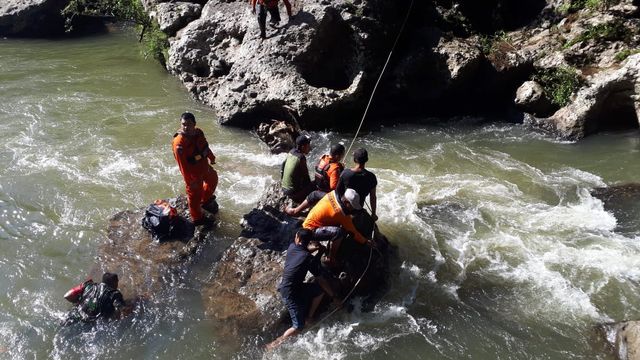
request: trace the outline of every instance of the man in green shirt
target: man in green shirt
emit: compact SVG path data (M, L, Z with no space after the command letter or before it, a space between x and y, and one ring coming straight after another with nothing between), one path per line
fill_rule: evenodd
M309 153L311 149L310 139L304 135L300 135L296 140L296 148L292 149L282 166L282 178L281 180L283 192L294 201L298 203L302 202L310 192L314 190L314 185L310 178L305 155Z

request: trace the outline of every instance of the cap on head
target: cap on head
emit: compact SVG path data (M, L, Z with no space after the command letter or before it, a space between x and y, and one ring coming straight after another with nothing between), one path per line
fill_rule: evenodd
M349 188L348 187L345 191L343 196L345 200L349 202L349 203L353 209L358 210L362 209L362 207L360 201L360 197L358 193L353 189Z
M368 155L367 150L363 148L359 148L354 151L353 156L354 161L359 164L365 164L368 160Z
M118 278L117 274L113 273L105 272L102 277L102 282L112 287L116 287L118 282Z
M305 135L299 135L296 139L296 146L299 148L304 145L310 144L310 138Z
M312 239L313 237L313 233L312 231L308 229L303 228L298 230L296 234L300 240L301 244L306 246Z
M195 116L191 113L190 112L186 112L181 115L181 119L186 120L191 120L195 125L196 121Z

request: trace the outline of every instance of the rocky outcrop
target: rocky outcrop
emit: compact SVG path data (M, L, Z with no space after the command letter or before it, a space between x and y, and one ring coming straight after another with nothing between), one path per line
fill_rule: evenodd
M516 92L516 97L514 101L517 107L523 111L540 117L550 115L549 112L553 109L553 105L547 97L541 85L534 81L527 81L518 88Z
M258 334L272 336L286 326L289 319L277 289L281 277L287 249L300 225L300 220L286 215L279 211L286 201L277 183L266 191L256 208L244 217L242 234L224 254L216 269L215 275L209 284L204 286L203 295L203 303L207 316L220 323L219 331L228 334L241 334L245 336ZM379 251L373 251L370 267L354 292L354 296L364 297L364 308L371 308L388 286L390 259L395 252L381 233L375 233ZM340 254L341 258L345 259L342 268L331 270L336 278L331 282L342 296L346 296L367 267L370 251L368 247L358 245L348 239L343 242Z
M154 11L149 14L157 19L160 30L169 35L173 35L180 29L199 17L202 9L202 5L189 2L168 2L157 4Z
M61 10L68 4L69 0L4 0L0 2L0 35L7 36L50 36L64 32L64 20L61 14Z
M132 298L139 295L147 295L159 291L164 286L177 281L181 268L187 264L191 256L198 250L205 240L214 236L214 224L200 226L195 229L187 220L189 216L186 198L182 196L175 199L175 206L181 219L178 224L181 228L180 237L158 242L153 240L150 233L141 226L141 220L144 214L144 209L139 209L135 211L124 211L115 215L109 220L108 237L109 241L99 247L96 259L96 265L90 275L95 279L100 279L103 272L108 271L117 273L120 279L120 288L126 298Z
M607 341L617 358L621 360L640 360L640 321L626 321L618 323L602 325L601 329Z
M602 71L589 79L589 85L579 91L571 103L548 118L530 118L530 123L551 131L565 138L578 139L590 134L603 130L635 128L640 127L640 54L628 58L621 68Z

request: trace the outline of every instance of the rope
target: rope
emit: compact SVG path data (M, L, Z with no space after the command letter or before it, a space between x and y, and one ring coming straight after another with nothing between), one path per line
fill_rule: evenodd
M378 86L387 67L392 55L403 32L414 4L415 0L411 0L411 3L397 36L390 52L388 56L381 72L377 80L367 105L364 112L363 116L353 139L346 152L346 154L349 154L351 149L354 144L357 137L361 129L371 104Z

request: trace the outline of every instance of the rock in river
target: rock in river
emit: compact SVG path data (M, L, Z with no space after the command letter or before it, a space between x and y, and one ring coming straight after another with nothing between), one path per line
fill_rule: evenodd
M267 335L272 336L290 325L288 314L277 290L282 273L287 248L300 225L300 220L283 214L280 210L285 201L279 185L274 183L266 192L256 207L243 217L243 233L224 254L210 283L204 286L203 301L206 315L220 323L219 330L224 334ZM354 292L354 296L364 297L363 307L370 310L388 285L390 260L395 252L383 235L376 231L375 238L379 251L372 251L370 267ZM336 278L332 282L342 296L346 296L367 266L370 254L369 247L358 245L352 241L348 240L343 242L341 249L341 257L346 260L341 268L333 271ZM341 280L336 279L342 273Z

